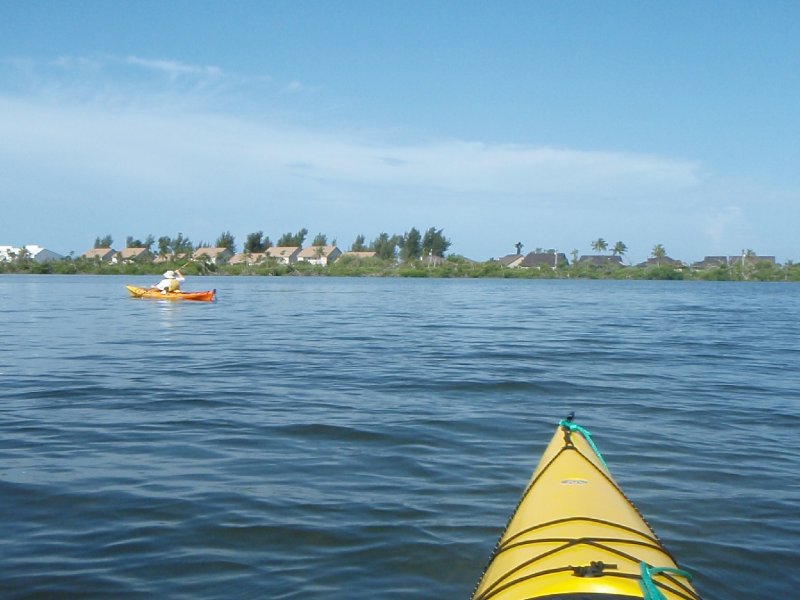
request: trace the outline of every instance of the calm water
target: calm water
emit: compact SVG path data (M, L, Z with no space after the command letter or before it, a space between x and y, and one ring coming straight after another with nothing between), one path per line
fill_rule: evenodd
M0 276L0 598L33 598L467 598L558 420L572 410L593 435L616 477L684 567L693 572L704 599L798 598L800 579L800 285L728 283L277 278L192 278L184 288L217 288L220 300L215 304L144 301L127 298L123 282L149 284L153 278Z

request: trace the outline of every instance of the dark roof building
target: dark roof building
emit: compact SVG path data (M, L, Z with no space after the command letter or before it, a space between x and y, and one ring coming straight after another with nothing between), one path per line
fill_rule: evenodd
M583 255L578 259L577 264L587 264L597 266L603 266L607 265L618 266L622 266L622 257L619 255Z
M527 254L518 265L523 268L538 268L547 267L552 268L565 267L569 265L566 255L563 253L542 253L532 252Z
M651 257L636 266L641 267L667 266L675 268L681 268L686 266L682 261L674 259L667 256L659 258Z
M728 265L728 260L726 256L707 256L701 261L699 261L692 264L693 268L701 269L710 268L720 267L724 267Z
M728 260L730 265L754 265L760 263L776 264L776 260L774 256L761 256L752 254L754 255L731 256Z

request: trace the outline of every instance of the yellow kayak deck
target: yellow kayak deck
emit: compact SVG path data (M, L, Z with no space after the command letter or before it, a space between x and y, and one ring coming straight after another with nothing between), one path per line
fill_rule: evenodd
M556 600L612 600L632 598L655 600L699 600L699 596L691 585L688 573L681 571L639 512L613 479L602 457L585 429L567 420L560 423L495 549L488 565L473 595L473 600L515 600L541 598Z
M162 300L179 300L202 301L210 302L214 301L216 290L211 290L191 292L178 291L170 292L165 292L152 288L143 288L131 285L126 285L128 292L135 298L144 298Z

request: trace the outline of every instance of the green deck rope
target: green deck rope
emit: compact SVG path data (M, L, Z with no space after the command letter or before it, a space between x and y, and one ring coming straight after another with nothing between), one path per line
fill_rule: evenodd
M644 600L666 600L665 596L660 592L653 581L652 577L660 573L670 573L686 579L688 581L692 580L691 574L684 570L668 567L651 567L642 561L640 564L641 574L640 586L644 594Z
M608 466L592 438L590 433L587 429L568 420L565 419L560 421L560 426L568 430L573 433L580 433L586 440L599 459L602 465L608 470Z

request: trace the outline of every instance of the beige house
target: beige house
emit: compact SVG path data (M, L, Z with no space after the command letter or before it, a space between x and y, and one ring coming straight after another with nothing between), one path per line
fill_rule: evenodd
M269 247L265 253L267 257L278 261L283 264L292 264L297 262L301 249L299 246L295 247L283 246Z
M192 256L192 259L218 265L227 263L233 256L233 252L229 249L224 247L202 247L195 250Z
M321 266L325 266L332 263L342 254L338 247L331 245L325 246L310 246L302 250L298 256L298 260Z
M525 256L521 254L512 254L501 257L498 260L503 266L513 268L519 267L523 260L524 260Z
M93 248L87 251L81 256L84 258L101 262L112 263L115 259L118 252L110 248Z
M154 258L153 261L155 264L176 262L183 262L190 261L191 259L190 255L185 253L175 254L159 255Z
M242 252L234 255L227 263L231 265L236 265L240 264L250 266L258 263L265 259L266 253L248 253Z
M152 261L154 257L152 253L146 248L124 248L117 253L116 262L121 262L126 263L148 261Z

